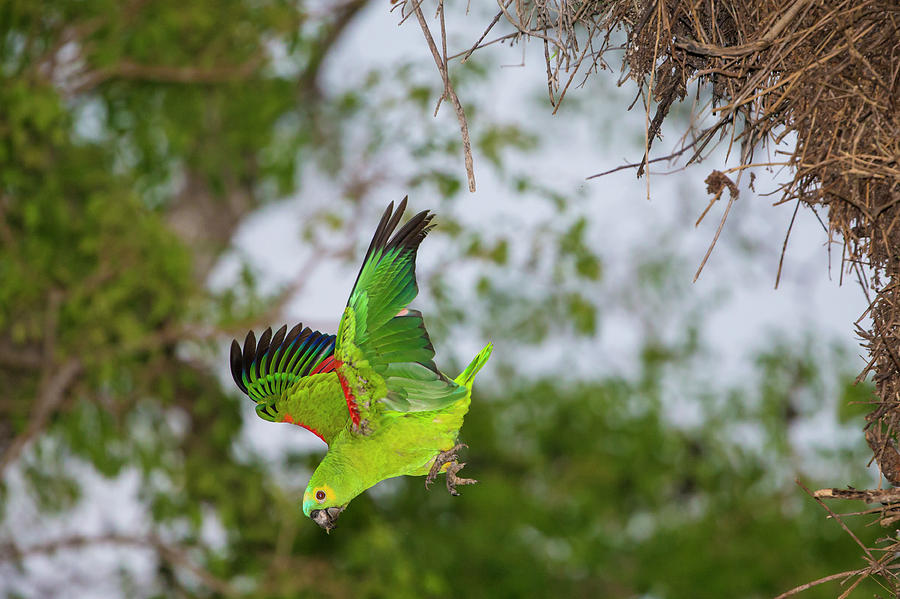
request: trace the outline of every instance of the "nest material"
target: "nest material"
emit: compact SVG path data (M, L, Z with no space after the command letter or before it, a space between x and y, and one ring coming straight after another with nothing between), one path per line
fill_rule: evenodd
M710 110L716 121L677 153L692 152L689 163L702 158L711 141L724 138L740 144L741 167L712 174L718 198L724 185L736 189L726 174L761 164L790 166L795 177L781 189L780 203L797 202L813 208L826 207L830 231L844 241L842 272L855 273L871 303L863 317L871 318L871 330L858 329L871 358L860 378L873 374L879 402L867 420L866 437L884 476L892 485L900 486L900 456L894 444L900 427L900 151L900 3L895 0L796 0L792 2L744 0L592 1L564 0L502 1L501 12L520 34L542 39L546 48L549 95L556 106L575 79L605 67L611 32L621 28L627 34L623 72L639 84L643 96L654 98L656 112L648 120L647 154L672 104L685 98L693 81L712 91ZM753 154L768 144L775 148L792 133L797 138L793 152L776 151L779 161L754 164ZM642 175L648 154L637 170Z
M715 171L707 181L716 200L727 187L734 201L736 188L727 175L754 166L753 154L763 148L774 150L777 162L760 162L789 166L794 178L782 187L780 202L826 209L830 235L843 241L842 272L856 276L871 304L855 325L871 358L859 378L872 375L877 392L864 434L884 477L891 485L900 486L900 454L895 447L900 427L900 109L900 3L896 0L657 0L498 0L500 10L488 30L502 17L517 29L515 36L541 40L545 48L549 96L556 107L572 84L605 67L613 31L623 30L627 38L622 69L624 76L637 82L647 110L647 148L637 173L642 175L651 147L672 104L687 97L691 85L712 91L707 109L715 118L714 124L700 132L675 155L690 155L689 163L703 158L713 141L723 140L740 151L741 166L724 172ZM894 551L885 551L863 574L879 573L896 589L896 577L883 568ZM900 496L883 496L883 524L894 525L900 506ZM778 150L781 141L793 134L797 143L791 151ZM871 325L867 330L858 325L868 317Z

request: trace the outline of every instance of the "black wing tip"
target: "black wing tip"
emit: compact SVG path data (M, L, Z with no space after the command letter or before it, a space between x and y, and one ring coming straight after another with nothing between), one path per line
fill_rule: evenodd
M273 328L269 327L264 330L259 339L256 351L257 356L260 357L268 350L270 342L272 338L272 329Z
M255 333L251 330L248 332L244 342L242 355L243 357L243 373L248 379L250 375L250 368L256 355L256 340Z
M286 347L289 347L301 333L303 326L302 322L296 325L287 333L285 338L283 342Z
M248 395L248 391L242 379L243 369L244 371L243 358L243 354L240 345L236 339L233 339L230 350L230 368L233 379L240 390Z
M432 220L435 215L428 210L422 211L413 216L400 230L394 233L407 207L408 195L400 201L395 211L393 200L389 203L381 218L366 252L363 262L354 284L355 288L363 268L374 251L379 250L389 251L400 246L407 251L417 252L418 247L427 234L433 227Z
M409 196L407 194L399 203L395 211L393 201L389 203L376 230L368 255L373 250L379 248L390 249L401 245L405 246L421 235L418 242L433 228L432 221L435 215L429 210L424 210L417 213L395 234L393 233L406 210ZM412 243L413 247L419 243Z
M414 215L384 246L386 251L389 251L396 248L402 248L408 251L417 251L418 247L427 235L435 226L432 221L435 215L428 210L424 210Z
M260 336L258 342L253 330L249 330L244 340L243 349L236 339L231 342L230 361L231 372L236 384L244 393L249 395L249 392L243 380L244 377L251 378L251 370L255 362L263 358L270 347L278 347L280 340L275 340L287 330L285 324L273 337L272 328L268 327Z
M273 335L270 346L274 357L278 349L282 346L287 330L287 325L284 325L276 331Z
M269 374L276 362L283 363L278 358L286 353L292 355L311 346L316 348L312 358L302 371L295 373L299 376L307 376L320 362L333 353L336 342L336 335L313 330L299 322L289 332L286 324L273 333L271 326L261 333L258 342L253 330L248 331L242 348L237 340L233 340L230 349L230 368L233 379L240 390L249 396L250 392L244 380L255 381L264 374Z

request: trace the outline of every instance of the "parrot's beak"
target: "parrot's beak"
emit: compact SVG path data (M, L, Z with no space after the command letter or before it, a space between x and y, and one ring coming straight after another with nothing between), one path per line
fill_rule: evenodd
M344 509L344 507L329 507L329 508L313 510L310 513L310 518L313 520L328 533L336 526L335 521Z

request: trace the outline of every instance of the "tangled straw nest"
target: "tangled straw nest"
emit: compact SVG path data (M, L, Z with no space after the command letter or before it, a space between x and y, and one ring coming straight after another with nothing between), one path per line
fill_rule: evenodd
M780 189L780 203L804 204L813 209L826 208L830 234L843 241L842 271L856 277L871 303L855 325L871 358L859 378L871 375L878 391L864 431L885 480L900 487L900 454L895 447L900 425L900 109L900 3L896 0L535 0L498 0L498 13L465 58L484 45L495 24L504 19L516 29L511 38L531 38L544 44L548 90L552 104L558 107L572 84L609 66L605 61L620 30L627 38L621 72L637 83L647 111L647 144L643 161L636 166L639 177L647 164L650 149L671 106L688 95L690 86L710 91L711 99L705 110L714 116L712 125L700 131L668 159L686 154L689 163L702 159L713 141L724 140L739 151L741 166L724 172L714 171L706 181L715 201L728 188L730 197L722 222L738 192L729 174L762 164L787 166L795 176ZM818 497L839 497L883 503L882 524L894 524L900 511L900 494L891 489L857 497L825 490ZM418 16L448 90L446 39L441 1L438 6L444 52L442 59L422 17L420 3L407 0L404 11ZM879 574L896 590L898 582L887 567L900 543L877 559L871 558L847 593L866 575ZM754 162L754 152L773 148L778 161ZM792 151L778 150L779 144L791 135L797 141ZM461 107L456 103L465 142L468 136ZM871 324L867 329L859 326L867 317Z
M549 0L530 2L501 0L500 12L521 34L544 41L550 98L557 106L575 79L604 67L612 31L623 30L627 36L623 69L625 76L637 82L644 97L652 97L656 110L648 109L647 152L637 171L641 176L651 147L672 104L685 98L693 82L712 91L708 111L717 118L675 154L690 152L689 163L702 159L711 141L728 137L729 144L739 143L742 165L725 173L763 164L789 166L795 177L781 189L780 202L827 208L830 231L844 240L843 271L855 274L871 302L866 314L873 321L870 331L857 327L872 358L860 377L873 373L880 401L869 416L865 434L886 480L900 486L900 458L893 441L900 427L900 302L900 147L900 4L895 0L795 0L791 3L744 0L595 1ZM777 151L780 161L754 163L754 152L768 145L776 147L791 134L797 141L792 153ZM727 187L733 200L738 190L727 174L716 171L706 180L716 199Z

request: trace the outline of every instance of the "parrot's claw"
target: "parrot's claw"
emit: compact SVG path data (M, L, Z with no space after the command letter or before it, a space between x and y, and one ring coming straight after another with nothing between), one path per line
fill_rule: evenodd
M467 448L467 444L458 444L453 447L445 451L438 453L426 478L425 484L426 490L436 478L443 466L447 463L446 476L446 485L449 493L454 496L458 496L459 494L455 487L459 485L475 484L478 480L457 477L456 473L463 468L465 464L457 462L458 458L457 451L463 448Z
M447 450L439 452L435 457L429 472L426 478L425 485L427 490L429 486L436 479L442 467L448 463L454 463L458 459L457 450L469 447L464 444L458 444Z
M467 485L474 484L478 482L476 479L463 478L456 476L456 473L464 467L465 463L452 462L447 469L446 474L446 484L448 492L453 496L458 496L459 492L455 489L457 485Z

